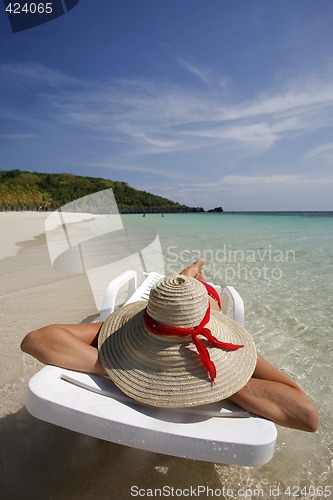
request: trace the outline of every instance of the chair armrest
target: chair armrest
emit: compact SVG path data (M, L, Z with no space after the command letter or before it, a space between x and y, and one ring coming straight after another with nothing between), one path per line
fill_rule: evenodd
M111 281L108 286L106 290L99 318L100 321L103 321L114 311L117 295L122 286L129 283L129 287L128 294L130 297L136 291L137 287L137 275L136 271L129 270L123 273Z
M221 297L222 303L222 311L225 315L227 312L228 306L231 301L233 313L233 319L241 325L244 326L244 305L243 301L241 297L235 289L234 287L230 286L226 286L222 291Z

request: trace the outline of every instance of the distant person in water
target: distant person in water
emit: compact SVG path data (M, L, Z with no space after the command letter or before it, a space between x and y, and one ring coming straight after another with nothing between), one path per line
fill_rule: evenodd
M126 353L117 351L113 339L122 334L136 342L136 335L150 340L142 345L159 344L161 335L166 336L162 341L169 342L170 347L181 362L179 366L183 367L185 361L192 365L186 372L186 377L193 379L191 391L200 391L204 394L201 404L227 398L249 412L268 419L280 425L310 432L316 431L318 424L318 414L312 402L298 385L271 365L256 351L251 337L245 329L221 314L221 300L215 289L207 284L202 271L204 260L200 259L176 276L166 278L152 290L148 303L140 302L125 306L112 313L104 323L84 324L57 324L46 326L31 332L22 340L21 349L44 363L74 370L110 377L126 393L128 387L117 379L117 371L120 364L131 365ZM238 380L233 390L228 386L222 389L223 361L229 359L230 368ZM161 348L154 353L141 352L155 367ZM158 406L167 406L172 404L163 402L163 392L159 401L151 403L149 392L150 385L143 400ZM180 406L195 404L195 393L188 395L193 401L185 401L186 395L179 393ZM230 331L232 341L224 342L221 332ZM159 384L160 366L155 375L154 390ZM111 347L111 355L104 352L103 346L107 341ZM191 294L185 299L179 290L191 290ZM185 351L179 337L186 334ZM238 362L244 355L248 356L248 362ZM117 358L116 366L112 366L112 354ZM176 308L175 319L170 304ZM140 358L135 354L133 363ZM237 342L237 335L240 335L241 343ZM146 371L151 377L152 368ZM181 384L174 385L177 391ZM193 351L200 355L193 357ZM164 304L163 296L167 297Z

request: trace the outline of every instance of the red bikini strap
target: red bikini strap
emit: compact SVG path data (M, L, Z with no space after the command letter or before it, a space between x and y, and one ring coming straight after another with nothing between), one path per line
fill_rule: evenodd
M206 282L199 280L205 287L209 296L213 298L216 301L220 308L221 310L221 299L218 293L214 287L210 285Z

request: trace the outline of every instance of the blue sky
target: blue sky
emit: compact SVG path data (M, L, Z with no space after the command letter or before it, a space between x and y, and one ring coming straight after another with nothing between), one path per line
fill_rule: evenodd
M333 210L333 2L329 0L167 0L80 0L77 6L65 15L51 22L22 32L12 33L2 5L0 15L0 170L18 169L45 172L64 172L125 181L132 186L193 206L202 206L206 209L223 206L225 210Z

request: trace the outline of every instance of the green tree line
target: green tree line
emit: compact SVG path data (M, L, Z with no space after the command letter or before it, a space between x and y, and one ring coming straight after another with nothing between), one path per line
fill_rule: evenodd
M53 174L15 170L0 171L0 210L38 210L43 211L54 210L74 200L107 189L112 188L120 213L187 212L204 212L201 207L190 207L169 200L165 198L132 188L125 182L113 181L101 178L96 178L84 176L78 176L71 174Z

